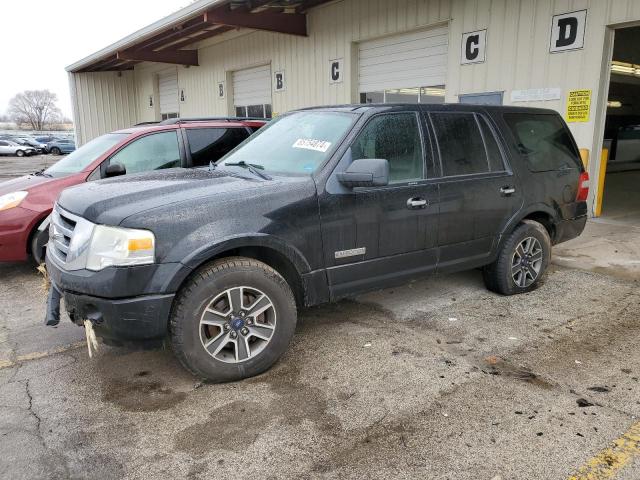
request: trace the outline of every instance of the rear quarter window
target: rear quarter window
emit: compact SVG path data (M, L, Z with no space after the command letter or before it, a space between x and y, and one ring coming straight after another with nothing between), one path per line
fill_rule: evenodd
M188 139L190 151L192 159L192 166L196 167L201 166L205 166L212 162L216 162L247 138L250 134L243 128L186 128L186 134Z
M539 172L559 170L567 168L581 168L581 159L568 129L558 116L553 114L540 114L510 113L503 116L515 140L517 149L526 161L530 170L534 172Z

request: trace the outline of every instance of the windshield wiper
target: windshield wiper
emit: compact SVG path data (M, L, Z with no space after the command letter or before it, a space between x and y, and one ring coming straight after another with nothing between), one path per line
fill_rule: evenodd
M266 174L259 171L260 170L264 170L264 166L257 164L247 163L243 161L232 163L225 163L224 166L239 166L248 170L253 174L262 178L266 180L272 180L272 178Z
M45 172L45 168L42 169L33 173L33 175L38 176L52 177L53 176Z

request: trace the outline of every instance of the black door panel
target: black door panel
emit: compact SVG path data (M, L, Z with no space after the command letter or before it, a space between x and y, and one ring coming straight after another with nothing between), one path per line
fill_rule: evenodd
M433 112L429 114L442 167L442 176L439 187L440 197L440 209L437 244L440 249L438 271L444 271L461 266L469 267L477 264L492 254L497 237L523 201L518 180L505 161L504 150L498 142L493 129L485 118L472 112Z
M319 198L325 261L328 268L328 279L334 296L355 286L361 290L387 285L394 279L403 277L412 272L434 270L437 258L436 243L436 226L438 211L438 184L424 179L425 165L423 137L419 115L415 111L375 115L362 129L352 144L348 155L338 165L333 175L346 168L351 160L363 158L381 158L389 161L390 185L382 187L343 189L329 187Z

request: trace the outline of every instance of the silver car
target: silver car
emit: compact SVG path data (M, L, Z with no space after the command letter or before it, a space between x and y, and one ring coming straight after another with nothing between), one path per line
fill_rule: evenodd
M14 142L6 140L0 140L0 155L10 155L20 157L29 156L36 153L36 149L32 147L18 144Z

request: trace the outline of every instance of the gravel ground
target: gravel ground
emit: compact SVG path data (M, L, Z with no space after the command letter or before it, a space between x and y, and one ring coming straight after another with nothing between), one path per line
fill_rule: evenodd
M65 320L55 329L43 327L44 295L41 278L27 265L0 265L0 478L364 478L547 479L564 478L635 424L640 413L640 352L637 347L640 338L638 281L554 266L543 285L531 294L504 298L485 291L478 271L434 278L399 288L380 291L347 301L303 311L292 347L270 372L246 381L221 385L202 384L183 370L168 350L134 351L102 347L95 358L88 358L82 329ZM616 478L640 479L640 463L631 461Z

